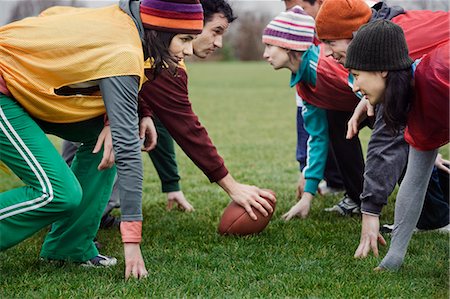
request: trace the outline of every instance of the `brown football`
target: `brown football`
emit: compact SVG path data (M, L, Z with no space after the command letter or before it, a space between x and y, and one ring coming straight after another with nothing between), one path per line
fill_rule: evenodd
M268 224L273 214L273 212L266 217L263 216L259 211L252 207L252 208L258 219L253 221L243 207L232 201L226 208L223 213L219 225L218 230L219 234L224 235L237 235L241 236L260 233L262 231L263 231ZM274 212L276 204L270 200L266 199L271 205ZM272 190L264 189L264 190L269 192L275 196L275 194Z

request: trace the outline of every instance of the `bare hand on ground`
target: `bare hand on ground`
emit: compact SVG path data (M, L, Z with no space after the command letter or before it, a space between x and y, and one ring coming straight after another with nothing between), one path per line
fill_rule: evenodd
M365 214L362 214L362 227L361 234L360 243L354 255L355 258L366 258L371 251L373 251L375 257L379 257L378 246L378 241L381 245L386 246L386 242L383 237L379 232L379 217Z
M310 209L313 196L312 194L308 192L304 192L302 197L288 212L281 216L286 221L288 221L295 217L298 217L304 219L308 216Z
M184 195L182 191L176 191L172 192L168 192L167 195L167 210L170 210L169 211L173 209L174 205L177 205L179 209L187 212L191 212L195 210L194 209L192 205L188 202Z

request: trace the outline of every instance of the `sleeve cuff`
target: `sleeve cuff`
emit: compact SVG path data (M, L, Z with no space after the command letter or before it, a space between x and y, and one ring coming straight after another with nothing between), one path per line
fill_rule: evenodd
M304 192L307 192L313 194L311 195L315 195L318 189L318 187L320 180L314 179L306 179L305 187Z
M372 203L368 201L362 201L361 204L361 212L366 214L375 215L379 216L381 213L383 206L384 205L379 205Z
M122 221L120 225L120 229L122 237L122 242L125 243L140 243L142 239L142 221Z
M209 179L211 183L213 183L217 182L223 178L227 175L228 175L228 171L224 164L222 164L221 167L218 168L212 172L206 174Z
M180 181L174 181L172 182L163 182L162 184L162 188L161 188L163 193L166 193L180 191L181 189L179 182Z
M376 214L364 211L361 211L362 214L373 216L378 217L381 215L377 214Z

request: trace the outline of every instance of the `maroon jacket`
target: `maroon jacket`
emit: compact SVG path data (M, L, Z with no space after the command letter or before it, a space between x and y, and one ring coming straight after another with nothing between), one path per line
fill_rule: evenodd
M145 82L139 94L139 103L141 116L157 116L177 143L192 161L201 169L211 182L217 182L228 174L228 171L224 164L224 161L210 139L206 130L200 123L197 116L193 111L188 96L188 80L186 70L182 68L178 68L177 74L173 75L169 70L164 70L159 74L155 80Z

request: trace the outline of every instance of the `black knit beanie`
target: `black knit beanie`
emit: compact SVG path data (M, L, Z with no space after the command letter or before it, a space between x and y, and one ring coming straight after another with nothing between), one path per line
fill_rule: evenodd
M409 56L408 48L402 28L390 21L386 20L377 20L364 25L357 31L356 35L351 42L347 50L345 67L351 69L366 71L389 71L406 69L412 65L413 61Z

